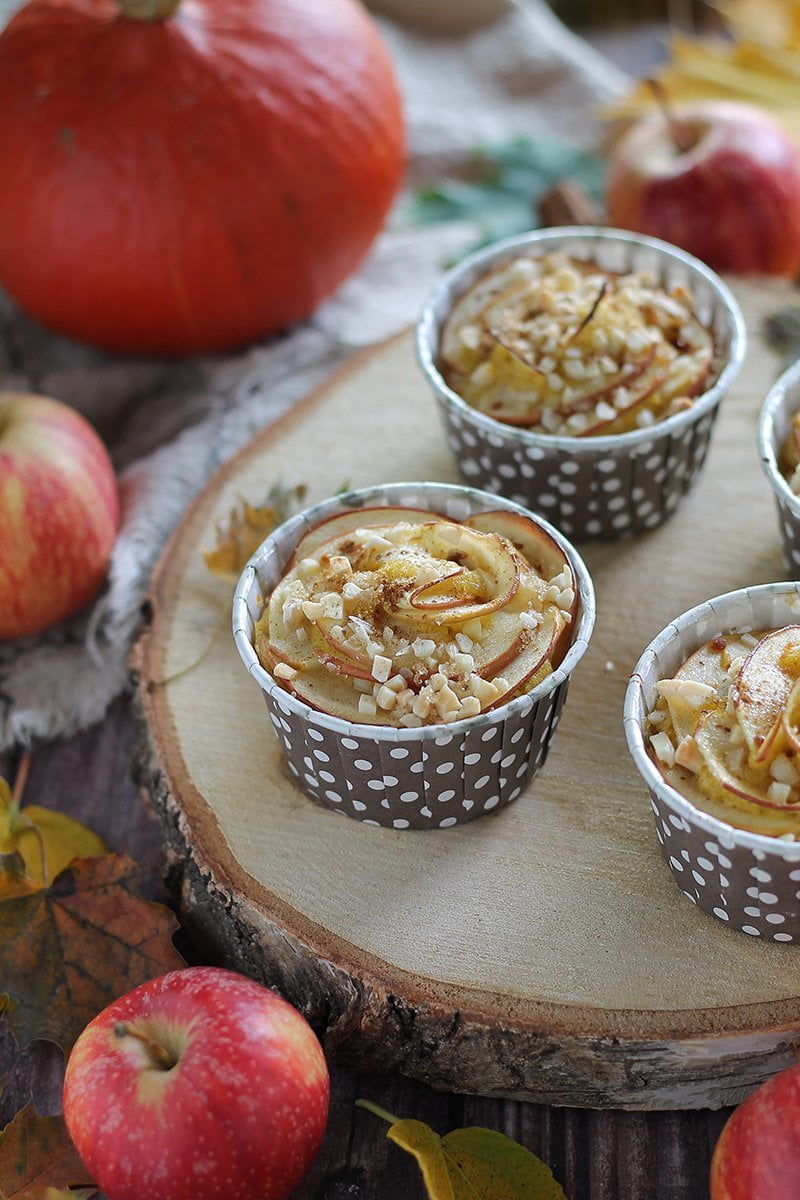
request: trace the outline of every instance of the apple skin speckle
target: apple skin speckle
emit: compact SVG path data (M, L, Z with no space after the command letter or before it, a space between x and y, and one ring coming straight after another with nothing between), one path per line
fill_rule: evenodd
M302 1015L273 991L236 973L210 966L175 971L144 984L111 1004L86 1027L70 1054L65 1079L63 1102L65 1121L83 1162L110 1200L231 1200L285 1200L309 1168L324 1135L329 1101L329 1076L321 1045ZM155 1046L166 1052L175 1063L167 1068L156 1058Z

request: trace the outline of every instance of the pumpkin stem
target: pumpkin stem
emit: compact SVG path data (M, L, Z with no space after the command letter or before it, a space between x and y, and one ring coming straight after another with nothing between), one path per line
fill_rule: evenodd
M145 22L154 22L168 19L174 15L182 0L115 0L122 15L127 19Z

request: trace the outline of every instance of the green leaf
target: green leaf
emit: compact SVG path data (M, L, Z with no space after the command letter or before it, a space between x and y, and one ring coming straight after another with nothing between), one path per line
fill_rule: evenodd
M429 1200L567 1200L564 1191L554 1178L551 1169L529 1150L500 1132L478 1127L457 1129L440 1138L426 1123L411 1119L400 1120L367 1101L359 1100L357 1104L390 1122L388 1137L416 1158L421 1170Z
M603 157L556 140L519 138L490 148L476 150L467 172L470 178L446 178L436 185L419 190L399 209L399 221L415 225L452 221L464 221L476 224L480 232L481 244L536 227L538 201L556 184L567 179L582 188L592 198L601 204L606 166Z

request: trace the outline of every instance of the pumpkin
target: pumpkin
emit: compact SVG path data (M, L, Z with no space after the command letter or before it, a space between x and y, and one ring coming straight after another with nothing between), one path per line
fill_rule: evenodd
M305 317L359 265L382 225L401 179L405 160L402 111L391 62L372 20L357 0L48 0L31 0L0 34L0 282L23 310L53 330L114 351L176 355L238 346Z

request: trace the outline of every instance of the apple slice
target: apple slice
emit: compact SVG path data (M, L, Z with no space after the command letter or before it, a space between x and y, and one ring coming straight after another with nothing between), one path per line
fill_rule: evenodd
M736 682L734 705L753 764L766 763L779 752L784 743L785 735L782 717L784 708L800 671L800 626L792 625L768 634L757 643L743 663Z
M433 582L420 585L412 590L409 595L409 602L413 608L427 610L443 610L474 602L485 586L484 578L475 570L468 571L463 568L453 564L454 569Z
M561 416L565 418L575 413L590 410L600 401L619 388L634 385L652 366L656 348L650 348L640 359L631 364L627 364L615 375L611 377L598 375L593 385L580 394L572 396L568 402L560 404L555 411ZM596 386L602 382L601 386Z
M455 303L443 327L440 344L441 358L457 366L467 348L461 338L460 333L464 327L474 325L480 328L485 325L484 315L488 306L501 294L513 289L514 277L517 276L517 286L529 288L537 277L541 269L536 261L531 258L491 268L472 285ZM516 265L521 261L531 266L529 271ZM519 274L520 270L525 271L524 275Z
M559 611L552 606L544 615L543 621L536 630L530 631L528 643L521 652L516 655L508 665L508 669L502 668L502 674L508 685L506 689L489 707L495 708L522 692L533 677L546 664L553 665L552 660L565 624Z
M371 660L364 651L357 650L344 640L335 638L330 631L325 629L320 621L311 625L308 632L308 639L312 650L319 662L340 674L367 680L371 678ZM333 622L333 628L338 627Z
M800 752L800 679L797 680L787 698L783 713L783 723L786 740L795 752Z
M695 738L710 776L735 803L743 801L769 809L780 810L787 807L770 799L766 792L771 780L766 763L757 769L744 763L741 777L733 773L726 764L725 759L730 750L731 717L715 711L706 713L697 724Z
M312 673L302 671L289 681L281 680L281 685L312 708L347 721L363 724L385 724L385 714L379 710L374 716L359 712L357 706L358 696L353 690L353 685L334 670L322 669Z
M467 596L462 600L458 598L445 609L440 602L439 581L419 588L410 594L407 602L421 617L433 619L438 623L460 624L473 619L480 619L507 606L518 590L520 579L520 563L505 542L493 532L482 532L460 525L458 539L452 543L448 538L444 548L450 553L457 555L468 579L477 574L486 599L478 600ZM419 539L421 547L429 550L433 558L442 548L439 529L433 525L430 530L423 531Z
M520 552L529 566L533 568L544 581L548 582L567 570L570 583L574 590L574 576L567 556L555 540L531 519L522 514L500 509L474 514L463 523L482 532L493 532L505 538ZM577 607L577 593L573 613Z
M330 550L335 552L335 543L345 535L350 534L361 528L369 528L379 532L380 526L391 526L401 523L415 525L431 524L441 522L457 525L447 517L420 509L392 507L377 507L347 511L325 519L310 528L300 540L286 569L288 573L302 558L315 557L330 543Z

